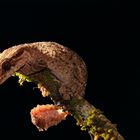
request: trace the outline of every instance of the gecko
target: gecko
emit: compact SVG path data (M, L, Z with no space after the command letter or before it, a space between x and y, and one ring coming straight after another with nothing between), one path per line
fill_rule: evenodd
M64 46L54 42L37 42L33 43L28 43L15 46L12 47L5 50L1 53L0 54L0 84L1 84L14 74L16 72L18 72L24 75L28 76L38 72L46 68L47 69L53 74L59 83L60 84L59 93L61 95L64 100L69 100L72 98L80 98L84 96L85 92L86 85L87 79L87 69L85 64L81 57L76 53L69 48L65 47Z
M67 115L72 114L76 120L78 125L82 128L80 129L88 131L91 136L91 139L98 140L103 138L105 140L125 140L118 132L116 126L111 123L102 113L87 101L84 98L86 88L87 78L88 73L87 72L87 68L85 63L81 57L75 52L69 48L66 47L55 42L36 42L34 43L27 43L14 46L7 49L0 53L0 85L6 81L9 77L13 76L17 72L30 78L34 78L38 82L44 83L43 77L46 81L47 76L52 76L48 84L45 80L45 87L41 85L39 87L42 93L42 95L46 96L48 95L43 94L44 90L50 90L54 92L57 91L57 94L51 94L52 99L54 99L55 105L39 105L31 110L31 117L33 124L37 126L40 131L47 130L51 126L57 125L60 122L65 119ZM59 84L59 88L56 90L51 90L51 87L56 87L55 82ZM61 103L59 104L56 103L60 100ZM48 74L46 72L47 70Z

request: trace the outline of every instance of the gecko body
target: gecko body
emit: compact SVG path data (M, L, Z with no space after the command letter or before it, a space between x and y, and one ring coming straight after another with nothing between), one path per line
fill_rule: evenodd
M84 62L80 56L70 49L59 44L54 42L35 42L37 43L32 43L17 45L3 51L0 55L0 84L1 84L10 77L16 72L18 72L27 76L36 73L41 70L45 68L50 70L51 72L59 82L60 83L60 87L59 92L63 98L63 99L68 100L72 98L80 98L84 96L87 79L87 73L86 66Z

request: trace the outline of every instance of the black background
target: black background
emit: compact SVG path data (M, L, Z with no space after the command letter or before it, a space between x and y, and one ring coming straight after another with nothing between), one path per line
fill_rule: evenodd
M22 43L42 41L54 41L64 45L76 51L83 59L87 65L88 73L88 80L85 98L91 103L104 112L104 113L112 122L117 124L119 132L127 139L137 139L138 134L136 129L138 120L138 116L139 110L137 109L139 100L139 91L138 84L135 84L136 71L138 74L138 67L136 68L134 64L135 53L136 51L131 43L131 39L130 34L135 31L134 26L130 24L128 15L126 10L121 8L119 1L110 2L106 2L104 0L96 1L90 3L81 1L82 2L59 2L52 1L40 4L34 3L9 4L0 4L0 51L15 45ZM0 86L0 133L6 140L9 136L13 139L19 139L21 138L26 139L53 140L57 138L62 140L71 139L79 139L88 140L90 138L86 132L82 132L72 117L68 117L67 120L54 127L49 128L47 132L39 132L33 125L30 120L30 110L38 104L52 103L49 99L45 99L41 97L40 92L36 89L32 89L37 85L31 84L26 84L22 87L18 86L17 79L12 77Z

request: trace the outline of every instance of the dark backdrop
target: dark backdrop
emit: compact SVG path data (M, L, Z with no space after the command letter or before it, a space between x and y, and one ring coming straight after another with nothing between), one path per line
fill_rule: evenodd
M0 4L0 51L17 44L30 42L45 41L54 41L64 45L76 51L84 60L87 66L88 72L88 81L86 91L86 99L98 108L104 112L104 113L112 122L117 124L120 133L127 139L135 139L138 135L136 132L136 125L138 121L138 116L137 118L138 110L135 108L138 106L139 88L135 88L135 75L138 70L134 65L134 53L135 51L129 42L129 34L131 29L127 21L128 17L126 11L120 9L119 1L107 2L100 0L93 3L86 3L81 1L81 3L65 2L54 2L54 1L42 4ZM75 121L72 117L68 117L67 120L54 127L49 128L47 132L39 132L33 125L30 120L30 109L39 104L43 104L52 102L48 99L41 98L40 92L36 89L32 89L37 85L31 84L26 84L22 87L18 86L17 79L12 77L0 86L0 121L1 119L0 128L0 132L6 140L9 136L13 139L21 139L19 138L27 139L52 140L59 139L63 140L70 139L81 139L86 140L90 139L87 133L80 131L79 127L75 125Z

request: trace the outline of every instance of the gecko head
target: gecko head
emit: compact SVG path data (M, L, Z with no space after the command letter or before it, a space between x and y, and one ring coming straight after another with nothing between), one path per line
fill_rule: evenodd
M25 56L25 52L18 48L12 47L10 48L5 50L1 53L0 54L0 86L3 83L17 71L23 67L25 63L26 59L23 59L23 55L24 56ZM22 59L19 58L21 58L22 56Z

